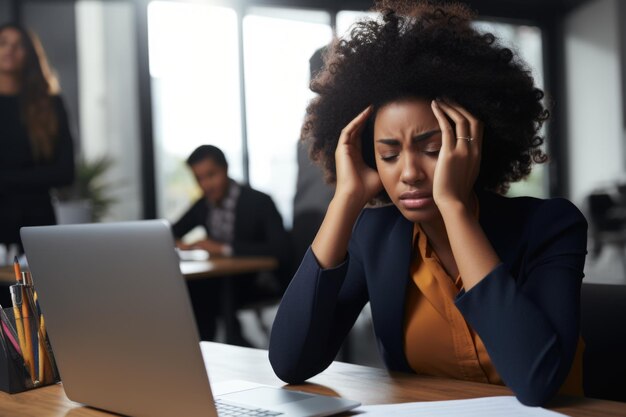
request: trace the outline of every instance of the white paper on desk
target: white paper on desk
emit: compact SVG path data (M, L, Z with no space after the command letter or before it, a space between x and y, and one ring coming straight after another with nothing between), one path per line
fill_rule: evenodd
M565 416L562 414L538 407L529 407L522 405L514 396L497 396L463 400L435 401L363 406L353 410L359 416L392 416L397 417L426 415L430 417L448 416L463 417L548 417Z
M207 251L200 249L195 249L183 250L176 247L176 251L181 261L205 261L209 259L211 255Z

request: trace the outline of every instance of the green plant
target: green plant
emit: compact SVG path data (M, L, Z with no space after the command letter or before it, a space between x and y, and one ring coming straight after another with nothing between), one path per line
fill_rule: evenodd
M110 207L118 200L110 196L110 192L112 184L104 181L104 176L110 168L115 164L111 157L105 155L90 161L83 158L78 159L76 165L76 174L74 182L71 186L65 187L57 190L56 196L60 201L87 200L91 203L92 211L92 217L94 222L101 220L107 213Z

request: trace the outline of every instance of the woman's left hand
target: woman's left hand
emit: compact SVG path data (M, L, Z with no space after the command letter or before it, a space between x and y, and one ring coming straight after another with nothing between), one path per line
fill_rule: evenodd
M483 123L465 109L456 104L439 100L433 100L431 106L440 126L442 134L442 144L434 174L433 197L440 211L451 205L460 203L470 210L473 196L473 188L479 172L480 166L483 135ZM450 124L449 118L453 121L454 125Z

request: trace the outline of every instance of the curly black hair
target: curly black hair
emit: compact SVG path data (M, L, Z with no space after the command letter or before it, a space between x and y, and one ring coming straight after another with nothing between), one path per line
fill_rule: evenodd
M342 129L358 114L371 103L376 109L390 102L412 97L429 100L443 98L457 102L485 123L481 168L475 187L505 194L511 182L519 181L529 174L533 163L543 163L548 159L541 149L543 138L537 134L549 114L542 104L543 92L535 86L530 69L509 49L501 45L493 34L479 32L470 25L475 15L467 6L457 3L436 2L432 1L382 1L373 8L380 13L380 18L362 20L355 24L348 39L335 39L326 56L324 67L311 82L311 90L318 94L307 107L307 114L302 130L302 140L310 143L310 157L324 166L327 182L336 181L334 153ZM362 136L366 161L371 165L373 160L372 116Z

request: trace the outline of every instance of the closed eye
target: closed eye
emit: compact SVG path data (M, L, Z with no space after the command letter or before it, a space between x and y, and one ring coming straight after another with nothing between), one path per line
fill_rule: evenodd
M441 149L442 145L441 139L439 138L432 138L422 144L421 148L421 152L429 156L437 156L439 153Z
M426 149L423 151L426 155L431 156L438 156L440 152L440 148L436 148L438 149L431 149L433 150L427 149Z
M383 161L387 162L391 162L398 158L398 154L386 154L384 155L380 155L380 159Z

